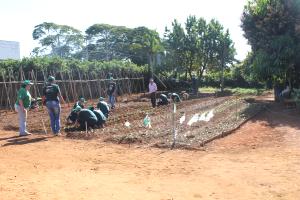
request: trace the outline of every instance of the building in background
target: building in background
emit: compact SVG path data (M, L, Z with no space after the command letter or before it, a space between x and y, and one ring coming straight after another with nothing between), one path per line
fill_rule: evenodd
M20 46L19 42L13 41L8 41L0 40L0 60L3 59L20 59Z

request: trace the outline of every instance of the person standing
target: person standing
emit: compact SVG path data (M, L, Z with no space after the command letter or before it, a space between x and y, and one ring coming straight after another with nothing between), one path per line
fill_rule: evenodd
M107 93L109 101L110 106L111 104L111 109L114 109L115 108L115 104L116 88L116 84L113 80L113 77L110 77L110 81L108 87Z
M47 85L44 87L43 92L43 102L45 102L50 118L50 122L52 131L54 135L60 135L60 114L61 110L60 101L60 99L63 104L64 102L64 100L61 94L60 89L58 85L53 82L55 82L55 78L53 76L49 76Z
M27 115L27 111L29 110L31 103L31 95L29 91L31 87L31 85L34 85L29 80L25 80L22 85L17 94L17 99L15 105L15 109L18 113L19 121L19 135L22 136L30 135L31 133L28 132L26 128Z
M153 108L156 107L156 97L157 87L156 83L155 83L153 78L150 78L149 86L149 90L152 106Z

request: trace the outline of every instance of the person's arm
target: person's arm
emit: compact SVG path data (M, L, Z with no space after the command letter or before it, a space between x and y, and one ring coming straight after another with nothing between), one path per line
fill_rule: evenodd
M116 96L117 94L117 86L115 82L113 95Z
M65 104L65 101L60 92L59 95L58 95L62 104Z
M22 111L25 112L26 110L24 107L23 100L21 99L19 99L19 105Z
M155 92L157 92L157 87L156 83L154 83L155 85L154 84Z
M58 91L58 96L60 100L61 103L64 104L65 104L65 102L63 96L62 97L60 89L61 88L57 87Z

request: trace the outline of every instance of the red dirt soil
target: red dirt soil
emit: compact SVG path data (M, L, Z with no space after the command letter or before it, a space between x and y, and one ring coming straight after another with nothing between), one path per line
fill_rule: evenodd
M100 140L73 140L62 137L53 137L49 135L34 135L26 137L15 137L17 132L7 131L0 131L0 200L21 199L104 199L167 199L244 200L254 199L299 200L300 194L300 125L299 114L291 112L274 103L270 108L245 124L231 135L211 143L206 147L205 151L163 150L159 149L131 147L127 145L120 146L104 143Z

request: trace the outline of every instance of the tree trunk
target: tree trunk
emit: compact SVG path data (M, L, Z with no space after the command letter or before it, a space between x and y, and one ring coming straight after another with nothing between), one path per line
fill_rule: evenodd
M221 91L223 94L224 90L224 68L225 62L224 64L225 60L225 57L224 59L225 53L225 48L224 43L222 49L221 64L221 68L222 66L221 73Z

